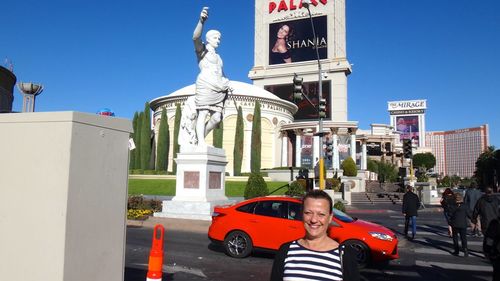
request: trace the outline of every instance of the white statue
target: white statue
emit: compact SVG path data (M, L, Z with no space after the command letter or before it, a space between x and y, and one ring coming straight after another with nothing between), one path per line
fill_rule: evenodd
M190 145L194 146L197 145L196 129L197 113L195 101L195 96L190 96L186 101L183 108L181 117L180 124L178 139L178 143L181 145Z
M230 90L229 81L223 74L223 63L221 58L216 52L216 48L219 47L221 35L219 31L215 30L209 30L206 34L206 43L201 42L201 37L204 23L208 18L208 7L204 7L201 12L199 21L193 33L193 39L196 53L200 70L196 80L195 103L197 112L196 129L197 146L206 146L205 137L221 122L224 103ZM208 122L205 120L209 117Z

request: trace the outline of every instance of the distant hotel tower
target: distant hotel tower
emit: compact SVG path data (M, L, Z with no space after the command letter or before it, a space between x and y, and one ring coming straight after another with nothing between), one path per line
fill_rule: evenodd
M488 124L477 127L461 129L449 131L426 132L426 147L430 147L436 159L436 164L435 171L441 174L450 176L455 175L462 177L469 177L473 176L475 169L475 163L480 154L485 151L489 144L489 133Z

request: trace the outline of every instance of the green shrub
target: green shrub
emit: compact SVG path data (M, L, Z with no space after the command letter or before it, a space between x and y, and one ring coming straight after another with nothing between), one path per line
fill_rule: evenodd
M253 173L249 176L245 189L244 194L244 198L247 199L268 195L269 191L267 185L267 184L264 180L261 174L257 173Z
M262 134L261 125L261 109L260 102L256 100L255 104L252 124L251 139L251 150L250 165L250 169L252 173L256 173L260 172L261 166L261 156L262 142L261 138Z
M343 212L345 212L346 209L344 204L340 201L338 201L334 203L334 208Z
M241 105L237 110L237 116L235 134L234 142L233 157L233 170L234 176L241 176L241 169L243 156L244 146L244 124Z
M296 181L305 189L307 188L307 181L304 179L297 179Z
M420 174L417 179L417 182L428 182L428 180L429 180L427 175L423 174Z
M341 184L340 179L339 179L335 177L333 178L326 179L325 186L326 189L331 189L337 192L340 190L340 186Z
M128 172L131 174L144 174L144 170L140 169L133 169Z
M356 165L354 161L351 157L347 157L342 163L343 175L352 177L357 176L357 169Z
M127 207L128 209L139 210L150 210L153 212L161 211L162 203L160 200L156 200L152 199L151 200L147 200L142 196L129 196L128 201Z
M297 180L297 181L293 181L289 186L288 190L285 193L286 195L291 196L297 196L301 197L304 196L306 189L305 187L305 180ZM298 181L303 181L304 183L304 184L303 184Z

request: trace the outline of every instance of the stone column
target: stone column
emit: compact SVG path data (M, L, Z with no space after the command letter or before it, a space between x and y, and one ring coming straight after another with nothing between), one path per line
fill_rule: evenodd
M354 129L352 129L352 132L350 134L351 139L350 148L351 155L350 155L352 159L356 162L356 130Z
M367 170L367 154L366 139L363 139L362 142L362 150L361 165L361 169L363 170Z
M282 131L281 152L281 162L280 166L284 167L288 166L288 135L286 131Z
M313 167L316 160L317 157L319 160L320 149L322 149L323 145L320 141L319 136L314 136L313 139L314 148L313 153ZM324 155L325 157L326 159L326 155Z
M339 169L340 169L339 160L338 141L338 128L333 128L332 131L333 152L333 170L335 171Z
M296 161L295 165L296 167L300 167L301 165L301 142L302 130L295 130L296 138Z

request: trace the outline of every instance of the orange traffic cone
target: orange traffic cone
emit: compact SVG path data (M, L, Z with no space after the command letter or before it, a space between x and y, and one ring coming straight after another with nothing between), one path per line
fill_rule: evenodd
M152 247L150 252L147 277L146 281L161 281L162 279L163 252L164 228L162 225L156 224L154 228Z

